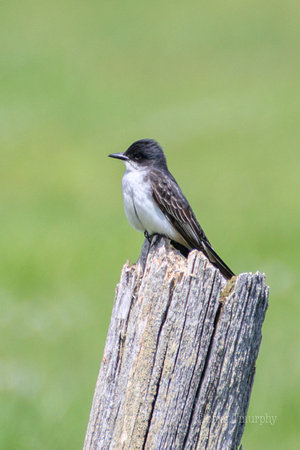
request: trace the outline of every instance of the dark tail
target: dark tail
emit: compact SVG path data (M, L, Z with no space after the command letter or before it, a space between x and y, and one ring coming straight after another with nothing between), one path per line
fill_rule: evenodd
M207 241L203 241L201 242L208 258L213 265L220 270L221 274L228 280L235 276L235 275L231 270L218 255Z

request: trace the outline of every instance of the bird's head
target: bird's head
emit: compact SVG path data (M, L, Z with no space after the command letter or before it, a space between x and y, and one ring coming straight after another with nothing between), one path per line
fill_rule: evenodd
M135 142L123 153L116 153L108 155L110 157L119 159L124 161L127 168L133 170L140 170L146 168L154 168L167 169L167 165L165 156L162 148L155 140L151 139L143 139Z

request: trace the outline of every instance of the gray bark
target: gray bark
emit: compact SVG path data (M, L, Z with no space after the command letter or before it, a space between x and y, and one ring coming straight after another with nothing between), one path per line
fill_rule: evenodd
M186 259L170 245L167 239L155 237L150 245L145 241L139 260L135 265L124 264L116 295L102 362L94 396L85 442L83 449L236 449L241 440L255 372L255 364L261 340L261 330L267 306L268 289L265 285L264 275L247 273L235 277L227 283L201 252L193 250Z

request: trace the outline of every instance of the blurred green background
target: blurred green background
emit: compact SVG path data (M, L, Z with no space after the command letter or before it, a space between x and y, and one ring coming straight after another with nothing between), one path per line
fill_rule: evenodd
M107 158L108 153L124 151L135 140L146 137L156 138L165 149L170 169L181 186L214 247L235 272L262 270L266 274L271 293L248 416L276 416L275 425L247 424L242 442L245 449L299 449L300 389L299 295L296 284L299 271L300 219L299 206L300 184L300 1L252 1L181 2L95 1L3 1L1 5L0 26L1 68L0 72L1 124L0 205L1 211L0 312L0 385L1 389L0 432L0 449L74 449L82 447L114 297L114 291L122 266L128 258L137 261L144 237L129 227L123 209L121 190L122 163Z

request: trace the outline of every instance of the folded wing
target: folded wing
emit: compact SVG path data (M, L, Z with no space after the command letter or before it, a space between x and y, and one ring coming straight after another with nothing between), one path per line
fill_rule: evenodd
M152 170L150 177L153 195L155 201L161 210L168 218L174 227L185 240L189 249L197 249L202 251L212 263L218 268L225 278L230 279L234 274L214 250L197 220L192 209L173 176L170 173L166 174L158 170Z

